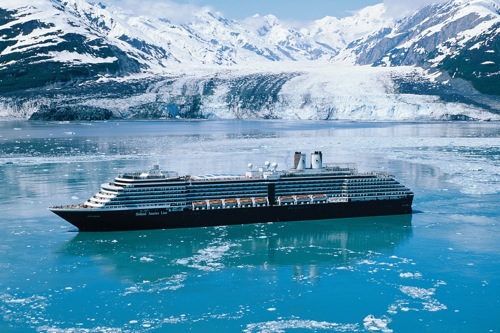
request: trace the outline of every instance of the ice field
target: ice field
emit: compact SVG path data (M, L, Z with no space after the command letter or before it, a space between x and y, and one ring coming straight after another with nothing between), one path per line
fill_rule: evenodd
M290 121L206 121L67 123L40 123L3 120L0 124L0 212L0 332L183 332L187 331L250 332L497 332L499 326L499 258L500 125L486 122L394 123L308 122ZM232 173L244 172L248 163L263 165L265 161L277 162L280 168L290 168L295 150L308 153L320 149L327 163L355 163L360 171L390 172L415 192L414 215L191 229L103 233L78 233L75 228L47 210L50 205L83 202L97 191L100 185L124 171L143 171L157 161L164 170L175 170L181 174Z

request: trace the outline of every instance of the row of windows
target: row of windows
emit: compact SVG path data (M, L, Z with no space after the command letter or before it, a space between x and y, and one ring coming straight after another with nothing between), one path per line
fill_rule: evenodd
M276 188L320 188L321 183L321 188L325 188L325 186L331 187L335 187L348 186L348 187L355 186L354 183L358 186L370 187L371 186L382 186L393 185L395 186L400 185L398 182L394 181L389 182L386 181L382 182L368 182L357 184L359 183L345 182L326 182L304 183L284 183L276 184Z
M97 195L95 195L89 200L94 200L98 202L110 202L119 201L142 200L151 200L158 199L173 200L177 200L186 198L186 196L184 195L152 195L130 196L124 196L114 197L110 198Z
M396 181L392 178L358 178L354 179L350 178L351 179L346 179L345 181L350 183L355 182L385 182Z
M314 189L306 190L308 189L303 190L299 190L295 189L293 190L283 190L277 191L275 192L277 196L282 195L288 195L315 194L319 192L331 195L330 194L340 193L343 192L339 189L331 190L333 189L318 189L312 190Z
M183 190L187 187L194 189L221 188L219 187L227 188L231 187L245 189L252 187L267 186L267 185L260 182L238 182L236 183L222 183L200 184L185 183L181 186L178 185L174 186L156 186L152 187L153 183L143 187L131 186L128 184L114 184L117 185L122 185L135 191L164 190L170 190L174 191L179 190ZM347 183L371 183L375 184L391 182L394 183L399 183L392 178L359 178L353 179L339 178L337 179L326 179L296 180L289 180L278 182L277 181L276 186L316 186L322 183L326 183L332 186Z
M267 196L267 190L248 190L246 191L221 191L199 192L190 192L186 195L192 197L200 197L217 195L225 197L230 196L236 196L255 194L255 195L259 193L265 193Z
M221 185L213 186L190 186L186 188L190 192L199 192L220 191L225 191L229 190L234 191L244 192L248 190L267 190L267 184L260 184L257 186L225 186Z
M348 192L347 197L367 197L380 196L399 195L406 195L409 193L405 192L379 192L375 193L349 193Z
M140 207L155 206L183 206L187 205L187 201L180 201L162 200L158 199L156 200L150 200L146 201L140 200L125 200L113 202L107 204L102 208ZM409 194L406 192L386 192L384 193L374 193L348 194L347 197L352 198L371 198L382 197L397 196L403 198ZM97 205L101 206L103 204L89 199L88 203ZM329 197L345 197L345 195L336 194L338 195L332 195ZM321 201L317 203L324 202L325 201ZM188 202L192 202L190 199ZM282 204L287 204L285 203L279 203Z
M141 196L137 197L121 197L111 200L111 202L120 201L150 201L161 200L170 201L175 200L173 201L185 200L187 196Z
M118 197L131 197L150 196L181 196L186 195L186 192L174 192L174 193L166 191L163 191L159 192L129 192L119 195Z
M240 192L234 192L233 194L223 193L214 193L211 195L189 195L188 198L189 201L196 201L208 199L217 199L222 197L229 198L254 197L252 196L267 196L267 192L257 192L249 191L243 194Z
M132 188L128 188L124 191L127 192L135 192L162 191L169 191L173 192L186 191L186 187L149 187L139 188L136 187Z
M149 204L145 204L125 205L116 205L100 207L103 209L109 209L126 208L137 207L141 208L158 207L166 207L166 205L164 204L151 204L147 203ZM184 206L187 204L184 202L182 203L175 203L167 205L167 207L174 206ZM86 208L91 207L84 204L83 208Z
M176 194L173 195L165 192L159 193L145 193L141 195L128 195L112 196L100 195L100 192L92 197L93 201L97 203L108 202L125 201L129 202L140 201L155 201L159 200L168 201L174 201L185 200L188 198L193 201L200 200L224 197L241 197L242 193L238 191L226 191L224 192L218 191L211 193L202 193ZM314 194L320 192L330 195L334 195L336 196L341 194L352 195L377 195L390 192L395 193L410 193L407 189L402 186L398 188L391 187L367 188L360 187L345 189L346 190L328 188L302 189L292 188L294 189L279 189L275 191L276 196L294 195L298 193L301 194ZM267 191L246 191L244 197L259 196L267 196Z
M352 186L348 187L343 187L342 190L347 191L365 191L384 190L406 190L406 188L402 186L383 186L371 187L355 186Z
M381 184L376 186L343 186L327 187L309 186L299 187L293 186L295 187L289 186L277 186L275 191L293 192L297 192L311 190L318 192L330 191L351 190L362 190L367 189L365 190L382 189L407 189L401 185Z
M168 204L166 203L173 204L173 203L180 204L185 204L185 201L172 200L156 199L154 200L124 200L109 202L104 205L109 206L137 206L137 204L161 204L159 203ZM101 205L104 203L89 199L88 202L94 204Z

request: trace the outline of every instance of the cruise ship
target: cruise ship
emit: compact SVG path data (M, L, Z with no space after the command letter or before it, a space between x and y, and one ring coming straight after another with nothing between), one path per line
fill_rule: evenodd
M383 215L408 214L412 212L413 192L395 179L393 175L377 173L359 173L354 165L335 165L323 164L322 152L316 151L310 155L310 164L306 163L306 154L299 152L294 153L294 167L287 171L278 170L278 164L266 162L263 167L255 167L250 163L246 172L241 174L215 174L179 176L177 172L162 171L157 163L147 172L118 175L113 182L102 184L101 189L84 203L77 205L53 206L48 209L83 231L112 231L181 228L272 222L297 221Z

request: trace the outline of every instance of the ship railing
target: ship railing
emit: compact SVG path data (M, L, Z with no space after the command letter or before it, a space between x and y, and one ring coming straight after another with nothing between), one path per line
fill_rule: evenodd
M52 206L49 208L54 209L81 209L88 208L83 204L73 204L69 205L60 205Z
M406 191L382 191L372 190L374 191L355 192L351 192L347 191L343 193L344 196L349 197L357 197L378 196L382 196L399 195L406 196L414 193L408 190Z
M379 178L395 178L395 175L386 173L372 172L367 172L363 173L360 173L356 175L365 176L373 176Z
M283 195L278 197L277 200L278 205L295 205L314 204L319 204L328 202L328 197L325 193L321 194L316 193L314 194L288 195Z
M283 173L283 177L293 177L297 178L304 177L320 175L325 176L325 175L332 176L350 176L357 172L356 170L338 170L335 168L331 169L327 169L323 168L324 169L311 169L299 170L293 169L287 172Z
M261 207L269 205L269 201L267 197L262 196L262 197L233 198L217 199L209 199L194 201L190 204L193 210L221 209L243 208L254 207Z
M329 199L328 197L328 202L331 203L344 203L349 202L349 198L345 197L330 197Z
M386 173L374 172L363 172L365 173L360 173L355 176L367 176L371 177L372 180L388 179L392 179L395 178L395 175Z
M369 186L354 186L350 185L352 186L344 186L343 185L342 190L346 191L357 192L379 191L398 191L404 189L404 187L402 186L389 186L387 185L383 186L379 185Z
M137 180L144 179L160 179L179 178L178 172L174 171L163 171L160 173L138 172L129 172L118 175L116 178L129 179L127 180L133 179L131 180L139 179Z
M87 202L81 205L87 206L89 207L83 207L85 208L112 209L121 208L129 208L127 209L136 208L152 207L159 208L157 207L186 206L187 204L185 201L169 202L159 200L155 204L154 202L140 203L132 203L134 202L129 203L120 201L115 201L109 202L104 205L97 203L93 203L97 206L91 206L92 202Z
M325 163L327 164L323 164L323 169L327 170L328 171L350 171L356 173L357 173L357 165L354 163L345 163L335 164Z
M394 200L407 199L411 196L407 195L378 195L376 196L354 197L350 197L349 200L352 201L367 201L386 200Z
M244 180L247 178L243 175L239 174L205 174L207 175L202 175L190 176L190 180L193 181L202 181L200 182L208 181L206 182L215 181L223 181L240 180Z

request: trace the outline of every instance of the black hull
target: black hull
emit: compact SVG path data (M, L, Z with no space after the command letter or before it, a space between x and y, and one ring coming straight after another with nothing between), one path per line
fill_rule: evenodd
M407 214L412 212L412 197L404 199L390 200L356 201L351 202L260 207L200 210L168 211L164 209L132 210L94 210L81 208L77 209L50 209L56 214L75 226L81 231L115 231L159 229L184 228L229 225L272 222L330 219L337 218Z

